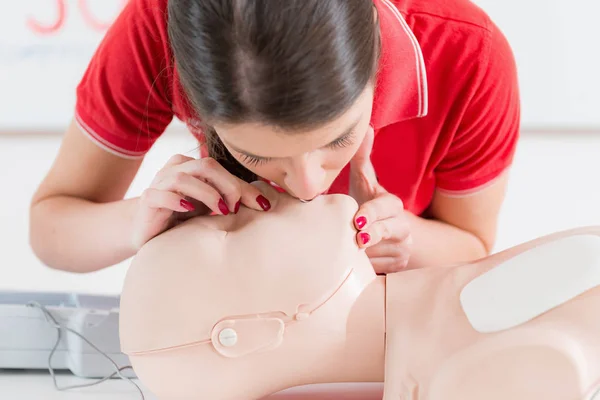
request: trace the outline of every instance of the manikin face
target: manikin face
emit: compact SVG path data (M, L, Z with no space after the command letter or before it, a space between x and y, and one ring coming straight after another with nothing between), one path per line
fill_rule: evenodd
M121 316L126 316L122 329L122 338L128 350L144 350L180 345L208 338L208 331L221 318L231 315L257 314L257 310L283 312L293 316L300 304L311 304L341 284L341 279L350 266L369 281L375 276L368 257L356 244L354 226L352 219L358 208L356 201L349 196L340 194L321 196L309 203L303 203L263 182L256 182L256 186L272 200L272 209L267 213L242 207L238 213L225 216L204 216L192 218L149 241L135 256L129 269L121 300ZM161 328L154 326L160 314ZM199 338L197 332L204 332L205 337Z
M357 100L353 106L337 119L319 128L305 132L286 132L267 125L251 123L231 125L215 124L214 128L225 146L240 163L255 174L280 186L291 195L303 200L310 200L327 191L336 177L357 151L368 129L372 111L373 95L373 87L370 85Z
M190 219L149 241L134 257L123 286L119 318L121 349L129 356L138 377L160 399L222 399L261 398L275 387L293 387L329 373L342 373L325 361L315 365L314 360L336 360L349 341L345 333L349 323L348 316L363 288L376 278L367 254L356 246L352 218L359 206L351 197L344 195L321 196L310 203L303 203L260 181L257 185L272 201L272 209L267 213L242 207L237 214L198 217ZM229 326L235 328L236 344L228 347L220 341L220 333ZM298 315L306 313L311 316L301 320Z

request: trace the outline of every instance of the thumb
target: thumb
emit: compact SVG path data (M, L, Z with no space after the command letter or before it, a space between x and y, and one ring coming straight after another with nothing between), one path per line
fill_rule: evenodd
M351 169L355 171L367 171L373 174L373 178L375 178L374 173L374 169L371 162L370 158L374 141L374 133L373 129L370 125L361 144L351 161Z
M378 186L378 182L374 167L371 161L371 156L374 140L374 129L370 126L359 148L350 163L350 195L360 202L368 200L366 197L372 198L375 194Z

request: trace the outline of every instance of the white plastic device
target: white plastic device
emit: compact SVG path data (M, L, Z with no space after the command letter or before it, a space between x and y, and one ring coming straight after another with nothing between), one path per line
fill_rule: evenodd
M29 302L35 302L46 308L61 326L68 327L79 333L105 353L120 367L130 365L128 357L121 352L119 338L119 297L62 293L22 292L0 291L0 368L9 369L48 369L48 358L57 340L57 329L48 322L43 312L38 308L29 306ZM101 354L76 335L64 330L51 361L51 367L55 370L69 370L76 376L87 378L101 378L114 373L114 366ZM122 375L129 377L136 376L130 368L122 371Z

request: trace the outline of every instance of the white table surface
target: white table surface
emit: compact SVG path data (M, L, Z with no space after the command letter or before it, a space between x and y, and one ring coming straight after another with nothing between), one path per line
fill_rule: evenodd
M69 400L73 399L86 400L102 400L106 399L117 400L141 400L140 394L132 384L120 379L112 379L91 387L64 391L56 391L52 379L48 371L38 370L32 371L0 370L0 398L14 400ZM58 372L56 376L59 387L92 382L92 380L78 378L67 372ZM144 391L145 400L157 400L138 381L134 380Z
M15 400L109 400L141 400L140 394L131 383L118 379L112 379L92 387L63 391L57 391L54 387L50 374L46 371L26 371L4 370L0 369L0 399ZM358 383L354 384L314 385L289 389L262 400L324 400L328 399L345 400L382 400L382 385L375 383ZM78 378L69 373L59 372L57 376L57 382L59 386L74 385L91 382L92 380ZM158 400L137 380L133 380L143 389L145 400Z

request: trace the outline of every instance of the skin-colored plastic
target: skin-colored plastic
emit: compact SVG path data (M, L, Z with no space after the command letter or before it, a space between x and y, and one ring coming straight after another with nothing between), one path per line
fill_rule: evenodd
M600 375L600 289L595 288L518 327L494 333L478 333L468 321L459 301L460 291L476 277L524 251L557 238L584 232L600 236L600 227L564 232L529 242L476 262L452 267L414 270L381 276L375 274L366 254L356 246L352 219L358 207L353 199L344 195L326 195L304 204L259 182L273 203L269 213L242 208L237 215L196 217L149 241L135 257L126 277L120 305L120 333L122 350L128 355L139 378L161 399L194 399L229 400L258 399L294 386L333 382L384 382L384 400L489 400L502 399L589 400Z
M530 400L534 399L555 400L592 400L591 395L600 388L600 287L595 287L525 323L512 328L490 333L478 333L467 319L460 302L460 293L469 282L509 260L535 247L574 235L600 235L600 227L586 227L560 232L530 241L470 264L446 268L431 268L387 275L386 286L387 337L384 399L431 400ZM535 287L545 284L542 275L531 289L531 301L537 301Z

